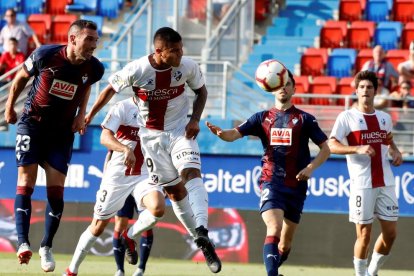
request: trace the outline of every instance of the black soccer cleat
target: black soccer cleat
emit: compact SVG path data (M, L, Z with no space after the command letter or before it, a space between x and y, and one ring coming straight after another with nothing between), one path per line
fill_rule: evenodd
M121 238L123 244L125 248L125 258L129 264L136 265L138 261L138 254L136 250L136 242L128 237L127 234L128 231L127 230L122 233Z
M211 271L211 272L216 273L220 272L221 270L221 262L217 255L215 251L215 248L213 244L210 240L208 236L208 231L203 225L195 229L197 235L195 241L197 245L201 250L206 260L207 265Z

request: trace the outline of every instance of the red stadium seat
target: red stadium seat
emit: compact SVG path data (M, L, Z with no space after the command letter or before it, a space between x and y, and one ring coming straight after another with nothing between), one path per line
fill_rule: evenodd
M53 15L61 14L65 14L66 13L65 11L66 5L71 4L72 1L70 0L46 0L46 12Z
M53 18L52 22L51 33L51 39L53 43L62 44L68 43L67 42L67 34L71 23L78 19L79 18L75 15L71 14L66 14L68 15L57 15Z
M324 48L308 48L302 56L301 59L301 75L306 75L319 76L324 74L325 68L327 62L328 56L328 49Z
M373 59L373 53L372 48L368 48L370 49L361 49L358 54L356 58L355 67L355 72L359 72L362 68L365 62L370 60Z
M309 88L309 92L313 94L321 94L332 95L336 94L336 81L337 83L336 77L326 76L318 76L313 78L313 82L311 83ZM326 98L311 98L310 101L311 104L322 105L329 105L336 104L336 100L334 98L334 100Z
M399 21L403 23L414 21L414 0L394 0L393 11L394 18L392 19L395 21Z
M206 18L206 0L189 0L188 3L188 7L189 12L188 17L191 18L195 18L204 21Z
M347 34L348 46L349 48L360 49L368 48L371 46L371 42L374 34L375 24L374 22L368 21L353 21L349 29Z
M341 0L339 6L339 20L350 21L352 21L361 20L363 12L362 1L358 0Z
M328 20L322 28L321 27L320 34L320 47L323 48L339 48L344 46L347 30L347 22L345 21L340 21Z
M387 51L386 56L387 61L391 62L396 70L397 70L398 66L398 64L409 59L409 50L403 49L392 49Z
M42 44L47 44L48 42L49 44L51 27L52 17L50 14L31 14L28 19L28 23L32 29L33 29L37 36L39 40Z
M337 94L346 96L347 95L351 95L355 92L355 88L351 85L354 79L353 77L345 77L340 79L338 85L337 83L336 92ZM345 105L345 99L338 99L337 104L342 106ZM348 106L350 106L352 102L352 100L348 102Z
M408 22L407 24L406 22L404 29L402 30L401 41L401 48L403 49L407 49L409 48L409 44L414 40L414 22Z
M295 104L299 105L301 104L305 104L309 101L307 100L309 99L301 97L301 94L307 94L309 90L309 76L294 76L295 81L295 85L296 89L295 95L297 95L292 98L292 103Z

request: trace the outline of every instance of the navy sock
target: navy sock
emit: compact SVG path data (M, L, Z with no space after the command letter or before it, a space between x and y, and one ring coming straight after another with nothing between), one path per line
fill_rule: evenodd
M279 263L279 267L287 260L290 252L290 249L285 252L281 252L279 251L280 258Z
M279 238L274 236L267 236L264 243L263 250L263 256L265 267L266 267L267 275L270 276L278 275L279 259L280 257L278 248Z
M125 271L124 270L124 265L125 251L125 247L124 247L120 238L120 233L118 232L114 232L113 239L113 249L115 261L117 266L117 270Z
M146 264L149 257L153 242L153 233L152 229L151 229L142 233L140 240L140 262L138 266L141 269L145 271Z
M54 187L47 187L48 199L48 203L45 212L45 234L41 242L41 247L47 246L52 248L53 239L58 229L62 215L64 207L63 192L63 187L54 186Z
M15 220L18 239L18 245L23 244L21 243L26 243L30 244L28 237L29 233L31 213L32 208L31 207L31 196L33 192L33 188L25 187L21 186L17 186L17 191L15 199L14 207L15 211Z

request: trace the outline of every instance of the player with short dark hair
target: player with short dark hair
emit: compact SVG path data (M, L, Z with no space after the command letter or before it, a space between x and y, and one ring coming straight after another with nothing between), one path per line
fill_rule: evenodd
M315 169L321 165L329 157L330 151L326 142L327 138L318 125L315 117L293 106L291 100L295 90L293 74L289 70L289 78L286 86L274 92L277 100L275 106L269 110L259 112L254 114L246 121L236 128L223 130L219 127L206 122L207 126L213 134L225 141L231 142L248 135L260 137L264 151L262 159L262 173L259 181L261 189L260 208L261 215L266 227L266 236L263 248L263 257L268 276L278 275L278 268L287 258L291 250L292 241L301 216L308 186L307 182ZM311 161L309 146L309 138L321 149L316 157Z
M38 165L42 166L46 174L46 186L48 203L45 212L45 234L41 242L39 253L41 257L41 267L46 272L54 271L55 263L52 253L52 241L58 229L62 214L64 205L63 195L66 176L71 158L74 136L75 132L83 133L85 125L84 120L92 84L100 80L104 72L104 67L93 55L99 39L96 24L90 21L80 20L73 22L68 32L68 45L52 45L42 46L34 51L24 63L23 69L18 72L11 86L5 110L5 118L8 123L14 124L17 120L17 115L14 108L16 100L25 87L30 78L34 77L24 108L23 114L18 121L16 143L16 158L18 169L17 191L15 202L15 215L18 240L17 256L21 264L28 264L32 254L28 237L30 224L31 210L31 196L33 192L38 171Z
M395 181L388 158L388 153L392 158L392 165L399 166L402 162L402 156L392 138L392 121L390 115L374 108L374 99L378 85L377 76L374 72L362 71L355 76L356 92L358 99L356 107L342 112L337 118L330 136L329 145L332 153L346 155L347 163L351 182L349 204L349 221L355 223L357 236L354 248L354 268L357 276L375 276L388 257L392 246L397 234L398 202L395 190ZM374 217L378 217L381 227L381 233L377 239L369 266L367 270L369 245L371 237L372 224Z

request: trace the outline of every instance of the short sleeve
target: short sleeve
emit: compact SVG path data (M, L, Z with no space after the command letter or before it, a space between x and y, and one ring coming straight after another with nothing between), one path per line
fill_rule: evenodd
M40 57L37 50L35 50L26 60L23 65L23 67L30 76L34 76L35 75L40 71L41 61Z
M309 114L307 114L307 120L306 120L308 125L309 135L310 139L317 145L319 145L321 144L327 140L327 136L326 135L319 126L319 125L315 117Z
M102 123L101 124L102 128L108 129L112 131L114 133L116 133L118 129L124 120L124 114L122 106L123 106L122 103L118 102L113 106L112 107L106 115Z
M345 112L343 112L339 114L335 122L332 130L330 136L330 138L334 138L338 140L339 141L343 141L348 134L350 133L350 129L349 126L346 121Z
M241 124L236 128L240 133L243 136L251 135L256 136L260 136L260 135L262 128L262 119L264 114L264 110L263 112L259 112L252 115L251 117Z
M195 90L201 88L205 83L204 77L201 71L201 70L200 66L194 61L189 59L188 60L187 66L189 66L189 73L187 81L188 86L193 90Z
M124 89L133 85L135 77L137 73L137 71L133 63L128 63L125 67L111 75L108 79L109 84L110 84L115 91L118 92Z

